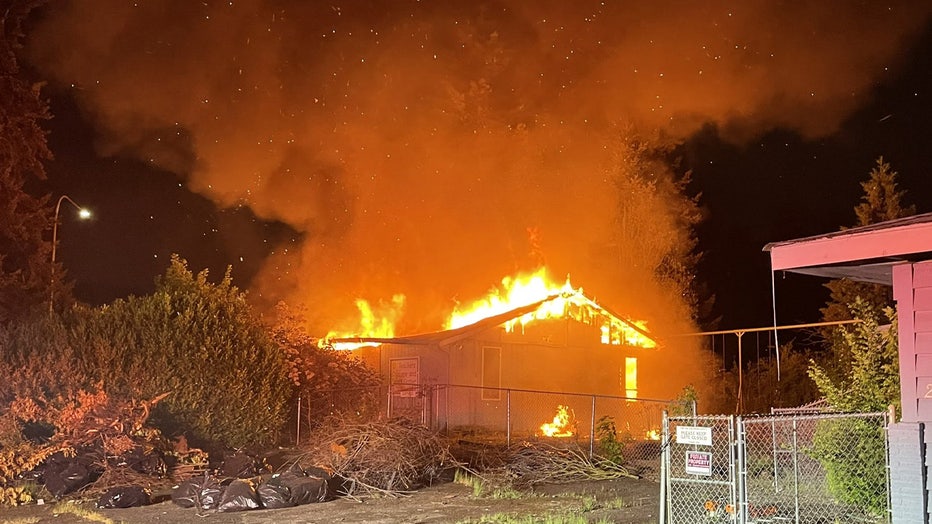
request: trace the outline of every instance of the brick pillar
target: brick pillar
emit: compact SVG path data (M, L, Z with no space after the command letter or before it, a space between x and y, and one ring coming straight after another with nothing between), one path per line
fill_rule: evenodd
M927 477L926 435L924 423L908 422L889 424L888 430L889 442L892 524L929 524L929 513Z

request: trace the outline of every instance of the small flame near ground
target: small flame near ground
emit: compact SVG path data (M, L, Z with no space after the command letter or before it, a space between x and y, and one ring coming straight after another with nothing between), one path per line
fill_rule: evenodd
M574 434L570 409L564 405L559 405L556 414L551 422L542 424L540 427L541 435L548 437L572 437Z

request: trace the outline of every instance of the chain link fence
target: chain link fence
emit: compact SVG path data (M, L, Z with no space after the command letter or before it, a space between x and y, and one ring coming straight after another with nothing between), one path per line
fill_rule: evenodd
M299 399L296 409L296 443L314 427L330 416L353 417L363 422L387 418L403 417L440 431L477 441L510 445L517 442L537 442L558 444L572 442L589 450L590 456L601 452L601 439L612 439L613 449L631 473L659 480L660 456L660 439L663 423L663 412L670 407L670 401L611 396L455 385L392 384L365 388L345 389L321 392L313 398Z
M840 523L890 523L887 434L888 413L844 414L821 413L762 416L754 418L725 416L668 417L664 426L665 447L662 473L661 522L665 524L690 524L698 522L736 522L742 524L786 523L805 524Z
M745 502L742 508L748 523L792 522L798 523L847 522L889 522L889 491L886 429L887 413L862 414L819 414L771 416L739 419L743 456Z

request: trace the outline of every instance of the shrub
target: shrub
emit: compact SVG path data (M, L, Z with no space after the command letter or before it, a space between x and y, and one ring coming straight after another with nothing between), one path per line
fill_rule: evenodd
M153 414L153 423L166 434L186 433L189 439L200 444L236 447L265 444L276 438L284 419L286 401L290 392L284 355L267 333L246 302L245 295L233 286L229 270L216 285L207 281L207 270L192 275L183 259L174 255L166 274L157 280L155 293L141 297L130 297L99 309L81 312L74 317L73 331L74 345L80 348L80 359L90 374L97 373L108 389L131 398L150 398L169 392Z
M813 447L810 454L822 464L826 472L829 490L841 502L858 506L878 515L882 515L886 511L887 505L885 458L885 437L883 428L876 419L846 418L819 421L814 438Z

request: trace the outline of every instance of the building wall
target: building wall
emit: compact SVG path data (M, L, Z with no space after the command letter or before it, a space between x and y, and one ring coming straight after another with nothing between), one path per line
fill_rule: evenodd
M891 424L888 429L889 446L892 524L912 524L929 522L928 518L927 495L925 487L928 469L927 456L928 437L923 423L902 422L895 424Z
M932 261L913 264L904 264L894 267L894 297L897 303L899 327L899 346L901 385L902 419L908 422L932 422Z

